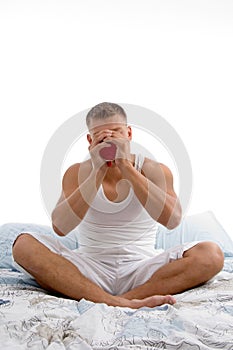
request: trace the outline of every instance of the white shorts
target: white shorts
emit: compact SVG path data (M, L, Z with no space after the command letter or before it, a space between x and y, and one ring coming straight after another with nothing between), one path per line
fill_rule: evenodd
M74 264L83 275L109 293L113 295L120 295L148 281L153 274L161 267L166 264L183 257L183 253L200 242L189 242L169 249L165 251L161 250L154 250L154 256L142 254L133 254L132 249L130 254L124 254L122 255L111 250L95 256L79 251L79 249L71 250L61 243L60 240L48 235L43 235L36 233L29 233L27 232L47 247L53 252L62 256ZM29 273L14 261L13 263L16 269L24 273L26 278L34 278Z

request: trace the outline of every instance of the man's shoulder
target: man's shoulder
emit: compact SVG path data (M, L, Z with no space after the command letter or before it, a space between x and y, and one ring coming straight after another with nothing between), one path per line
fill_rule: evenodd
M144 163L142 169L142 170L146 177L151 178L157 177L155 178L162 177L169 177L172 175L170 170L169 167L162 163L152 159L145 157Z
M67 178L78 178L76 177L80 174L78 173L84 173L86 174L90 172L92 167L92 165L90 159L87 160L83 162L72 164L65 172L63 178L63 180Z
M143 167L141 168L150 168L152 167L154 169L160 169L164 167L165 165L153 159L145 157L144 160Z

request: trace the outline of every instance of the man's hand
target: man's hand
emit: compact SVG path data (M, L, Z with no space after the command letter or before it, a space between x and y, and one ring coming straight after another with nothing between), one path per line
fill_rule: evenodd
M112 135L112 131L110 130L104 130L95 134L92 138L92 142L88 149L89 149L91 159L93 167L93 168L97 170L104 166L106 166L106 160L102 158L100 154L100 150L109 145L105 143L105 140Z
M130 142L128 139L121 137L123 136L119 133L114 131L112 131L112 134L104 139L105 142L110 142L116 145L116 152L115 161L116 165L120 168L126 164L131 162L130 146Z
M115 144L116 148L116 152L115 161L116 165L120 167L127 162L129 163L131 159L130 150L130 143L128 139L123 138L119 132L111 130L106 129L99 132L93 135L92 142L89 148L91 158L92 162L94 168L99 168L106 164L106 160L100 156L100 150L106 147L109 147L109 142Z

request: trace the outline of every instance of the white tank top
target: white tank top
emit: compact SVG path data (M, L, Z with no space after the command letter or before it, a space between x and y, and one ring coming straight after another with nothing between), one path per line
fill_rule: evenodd
M144 208L134 193L131 187L126 199L120 202L113 202L107 199L104 193L102 185L100 187L95 198L82 221L76 229L79 247L79 251L94 255L101 255L106 253L111 254L131 254L149 255L153 256L155 251L155 240L158 227L157 222L153 220ZM140 172L145 158L139 154L135 156L135 168Z

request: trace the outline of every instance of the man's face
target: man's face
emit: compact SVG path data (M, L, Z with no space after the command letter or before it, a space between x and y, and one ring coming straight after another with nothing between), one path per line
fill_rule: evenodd
M92 121L89 127L89 133L87 136L87 138L90 145L97 135L99 137L102 133L103 135L103 139L106 132L112 133L112 137L115 138L125 138L131 140L132 138L132 132L131 127L127 126L124 119L121 115L115 115L113 116L108 118L104 120L99 119ZM103 141L101 139L100 142Z

